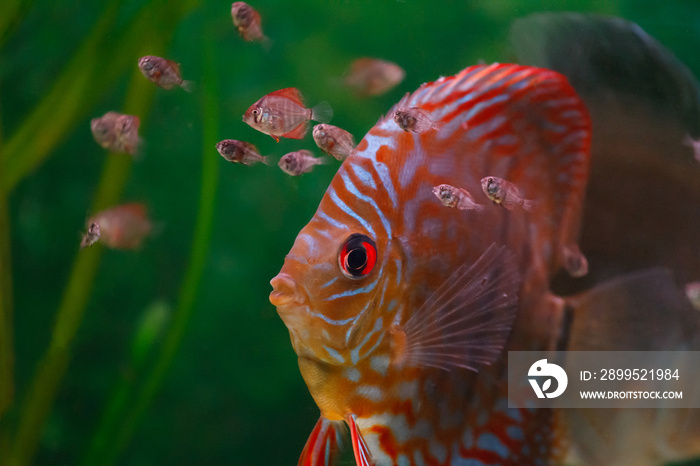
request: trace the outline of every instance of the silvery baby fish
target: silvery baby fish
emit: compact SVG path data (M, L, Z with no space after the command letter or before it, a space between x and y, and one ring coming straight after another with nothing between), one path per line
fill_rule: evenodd
M191 81L183 80L181 76L180 65L173 61L155 56L143 56L138 61L138 66L144 76L152 82L165 89L171 89L175 86L179 86L188 92L192 92L195 84Z
M246 165L251 165L258 162L261 162L269 166L271 162L269 157L260 155L258 149L252 144L247 142L229 139L225 139L216 144L216 148L222 157L228 161L234 163L240 163Z
M116 119L115 126L115 132L116 138L115 143L117 148L129 154L136 154L141 143L141 140L138 135L138 129L140 125L140 120L137 116L127 115L121 115Z
M278 166L286 173L293 176L298 176L304 173L307 173L311 171L315 165L323 164L325 163L323 159L314 157L312 152L308 150L301 150L289 153L281 157Z
M280 137L295 139L303 139L308 129L308 121L313 120L326 123L332 118L333 112L329 104L324 101L312 108L306 108L300 91L295 88L286 88L268 94L249 107L243 116L243 121L255 129L269 135L278 142Z
M470 193L464 189L451 186L447 184L441 184L433 188L433 193L441 202L444 206L458 209L459 210L471 210L469 209L483 210L484 206L476 203Z
M522 206L526 211L531 211L535 205L533 201L527 200L523 198L518 189L513 183L498 177L492 176L482 178L481 182L482 190L486 195L494 204L502 206L511 211L515 206Z
M412 107L410 108L400 108L395 111L394 116L394 120L400 128L407 132L422 133L432 130L439 130L438 126L430 118L429 113L425 110L418 107Z
M319 148L340 161L350 156L354 152L355 146L354 139L352 134L338 127L327 124L320 124L314 126L312 133L314 140Z

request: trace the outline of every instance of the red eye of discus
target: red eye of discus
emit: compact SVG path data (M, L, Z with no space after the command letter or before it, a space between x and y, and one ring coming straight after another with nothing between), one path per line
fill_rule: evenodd
M376 246L373 240L365 235L356 233L349 236L343 245L339 254L339 263L341 270L346 277L353 279L363 278L371 272L376 264L377 256Z

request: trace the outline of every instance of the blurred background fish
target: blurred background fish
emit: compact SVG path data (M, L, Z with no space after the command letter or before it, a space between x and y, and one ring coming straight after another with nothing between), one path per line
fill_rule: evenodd
M93 229L92 225L99 225L92 236L97 238L108 247L118 249L135 249L140 247L143 241L152 231L152 225L147 214L146 207L140 203L130 203L119 205L99 212L87 219L88 233Z
M694 308L700 311L700 282L692 282L687 284L686 285L685 290L688 298Z
M96 142L102 147L116 153L125 153L134 155L137 151L141 141L138 135L138 129L140 124L140 120L137 116L120 114L115 112L108 112L100 118L95 118L91 120L91 131Z
M385 60L365 57L356 59L351 63L349 71L345 77L344 81L345 85L353 89L359 94L365 96L374 96L384 94L402 82L405 76L405 70L396 64Z
M262 43L264 47L269 49L271 45L271 40L263 34L260 15L255 9L245 2L234 2L231 7L231 14L234 26L236 27L239 34L245 41L258 41Z
M87 247L91 246L100 239L100 228L99 224L95 223L91 223L88 227L87 231L83 237L80 245L81 249Z

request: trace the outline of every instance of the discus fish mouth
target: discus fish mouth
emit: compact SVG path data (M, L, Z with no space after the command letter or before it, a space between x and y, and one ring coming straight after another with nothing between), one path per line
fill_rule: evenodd
M292 277L285 273L280 273L271 280L270 284L272 285L273 289L269 297L271 303L275 306L279 308L288 304L296 303L300 303L300 294L296 284Z

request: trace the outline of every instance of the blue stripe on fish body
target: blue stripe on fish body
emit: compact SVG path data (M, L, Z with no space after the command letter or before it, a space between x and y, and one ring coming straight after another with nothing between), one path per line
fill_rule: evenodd
M478 448L494 452L495 453L502 458L506 458L510 455L510 451L506 445L501 442L499 438L495 435L489 432L486 432L481 434L477 440L477 446Z
M346 225L343 223L331 217L323 211L319 209L316 214L317 216L336 228L339 229L346 229Z
M374 208L385 230L386 235L390 238L392 234L390 223L385 214L380 208L375 200L371 197L365 195L360 192L349 178L348 174L339 172L342 179L343 179L346 189L358 199L368 203Z
M363 186L376 191L377 187L375 182L370 172L365 169L356 163L350 163L349 165L358 179L362 182Z
M360 294L367 293L373 290L376 286L378 282L378 279L375 279L368 285L364 287L352 289L347 290L340 293L335 294L324 299L324 300L328 301L333 300L339 298L352 296Z
M360 360L360 356L359 354L362 348L371 338L374 334L382 330L383 320L380 316L376 321L374 326L372 330L367 333L364 338L351 352L351 360L353 364L357 364Z
M340 198L334 189L330 187L327 192L331 199L335 204L338 207L345 213L359 222L372 237L377 238L374 230L367 220L366 220L358 214Z

